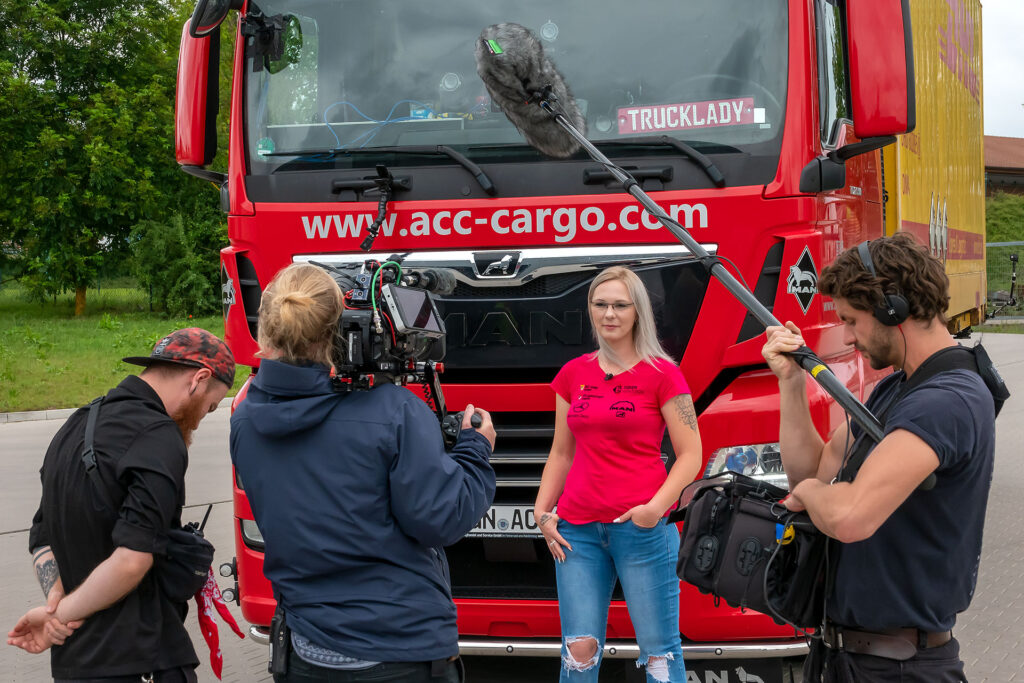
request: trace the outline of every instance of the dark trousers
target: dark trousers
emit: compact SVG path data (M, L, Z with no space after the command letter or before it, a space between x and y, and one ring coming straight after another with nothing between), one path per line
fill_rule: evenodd
M274 683L371 683L393 682L424 683L461 683L464 679L463 665L460 658L445 664L436 676L432 676L432 666L430 662L385 662L362 670L339 670L320 667L302 660L293 649L288 655L288 673L274 675Z
M151 674L153 683L197 683L197 676L193 667L181 667L173 669L158 671ZM150 680L150 674L136 674L127 676L101 677L97 678L55 679L53 683L139 683Z
M918 650L915 656L907 660L896 660L874 656L831 650L823 647L823 674L819 680L823 683L967 683L962 661L959 656L959 642L954 638L942 646ZM805 669L804 683L816 683L816 679ZM808 656L807 665L811 663L813 656Z

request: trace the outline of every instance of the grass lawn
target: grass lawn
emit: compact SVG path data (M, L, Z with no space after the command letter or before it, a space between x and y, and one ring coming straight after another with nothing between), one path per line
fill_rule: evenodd
M987 323L971 328L976 332L1002 333L1013 334L1024 334L1024 320L1017 322L993 323Z
M174 319L148 312L148 299L144 293L131 289L89 290L87 314L75 319L73 315L73 301L71 295L43 304L26 301L18 291L0 290L0 412L38 410L81 406L107 391L128 374L137 374L144 368L121 362L121 357L148 355L157 341L168 332L184 327L201 327L223 337L223 319L218 315L180 319ZM236 373L236 383L228 395L233 395L249 373L243 365Z

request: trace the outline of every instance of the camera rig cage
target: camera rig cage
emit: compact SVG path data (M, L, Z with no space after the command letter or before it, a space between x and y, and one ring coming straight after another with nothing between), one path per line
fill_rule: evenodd
M433 295L455 285L450 276L435 271L403 272L400 255L395 255L382 262L373 259L339 266L310 261L331 274L343 293L345 309L338 321L332 356L334 366L333 387L340 393L368 390L381 383L392 383L397 385L422 384L425 401L431 404L441 424L446 441L451 444L458 432L461 414L448 416L439 376L443 369L446 330Z

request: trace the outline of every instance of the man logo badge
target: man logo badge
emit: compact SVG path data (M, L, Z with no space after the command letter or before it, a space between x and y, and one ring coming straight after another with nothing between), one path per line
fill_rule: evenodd
M790 266L787 281L787 293L793 294L797 299L805 315L817 291L818 274L813 260L810 254L809 248L805 246L800 258L795 265Z
M746 670L741 666L735 669L738 678L741 683L764 683L764 681L761 677L751 673L746 672Z
M472 259L477 278L511 278L517 275L521 265L521 252L474 252Z
M222 266L221 278L222 284L222 301L223 315L226 319L230 309L235 303L235 291L233 279L227 273L226 269Z

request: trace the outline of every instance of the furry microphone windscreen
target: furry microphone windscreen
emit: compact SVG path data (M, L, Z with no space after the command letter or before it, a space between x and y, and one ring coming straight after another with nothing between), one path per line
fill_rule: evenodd
M541 41L528 29L516 23L501 23L484 28L475 46L477 71L492 99L533 148L551 157L564 158L571 156L580 148L579 143L555 121L554 116L540 107L535 100L536 94L549 88L554 110L561 112L568 122L584 134L586 123L564 79L555 66L545 54Z

